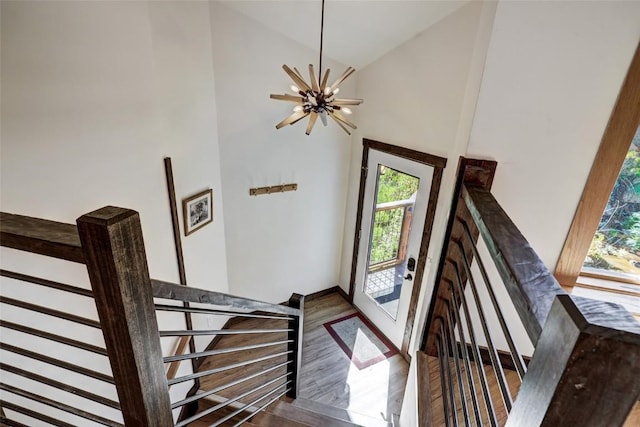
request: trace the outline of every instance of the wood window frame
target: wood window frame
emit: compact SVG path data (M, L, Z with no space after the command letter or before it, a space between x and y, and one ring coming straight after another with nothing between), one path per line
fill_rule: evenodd
M434 168L430 191L427 210L416 267L413 286L400 353L406 360L410 360L411 356L408 351L417 309L417 305L424 275L428 249L434 221L437 201L444 168L448 159L407 148L369 139L363 137L363 147L361 171L353 250L348 300L352 305L355 293L356 271L361 232L365 187L368 165L369 150L375 150L424 164Z
M574 286L579 275L591 243L618 176L631 142L640 124L640 42L636 50L607 126L604 133L562 250L554 273L555 277L563 287L569 288Z

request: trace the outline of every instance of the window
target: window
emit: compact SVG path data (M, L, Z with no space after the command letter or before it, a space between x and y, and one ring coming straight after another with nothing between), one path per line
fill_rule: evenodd
M594 236L597 230L632 141L640 123L640 58L640 44L637 48L602 140L584 189L582 196L555 270L555 276L562 286L573 287L581 270Z
M630 281L640 283L640 127L639 127L628 150L621 169L599 223L598 228L592 241L582 269L581 275L609 277L618 280Z

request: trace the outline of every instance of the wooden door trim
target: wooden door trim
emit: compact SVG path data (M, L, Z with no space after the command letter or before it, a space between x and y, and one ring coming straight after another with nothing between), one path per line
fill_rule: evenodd
M435 210L444 168L448 159L411 149L364 138L359 191L355 231L352 258L352 263L348 299L353 304L355 289L356 270L361 233L362 214L364 201L365 184L368 172L367 168L369 153L371 149L417 162L434 168L426 215L417 262L413 286L401 348L401 353L405 358L409 358L408 349L412 333L425 267L435 214Z

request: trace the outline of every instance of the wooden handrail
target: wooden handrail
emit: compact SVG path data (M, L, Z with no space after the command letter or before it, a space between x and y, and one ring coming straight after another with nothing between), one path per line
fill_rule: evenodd
M399 201L394 201L383 203L377 204L375 208L375 212L389 210L399 208L404 208L409 206L413 206L415 204L415 200L401 200Z
M84 258L76 225L8 213L0 212L0 241L3 246L84 264Z
M566 295L564 291L522 234L488 190L480 188L463 186L461 195L484 241L522 321L531 341L535 344L542 331L543 327L556 295Z
M177 284L161 280L151 279L151 283L154 297L158 298L210 304L218 306L227 306L237 310L258 311L262 311L268 313L273 313L299 316L300 310L290 307L265 302L202 289L182 286Z

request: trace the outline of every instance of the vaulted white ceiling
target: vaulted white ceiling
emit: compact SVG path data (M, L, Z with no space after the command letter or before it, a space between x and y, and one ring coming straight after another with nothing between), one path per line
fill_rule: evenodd
M326 0L324 28L324 56L332 58L346 65L361 69L391 50L421 33L429 27L472 0ZM221 2L233 9L261 23L269 28L285 35L312 49L319 51L320 35L321 0L227 0Z

